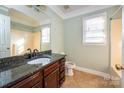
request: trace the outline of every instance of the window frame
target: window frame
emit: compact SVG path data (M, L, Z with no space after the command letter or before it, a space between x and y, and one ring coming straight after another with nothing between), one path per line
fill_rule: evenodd
M85 16L82 18L82 25L83 30L82 33L83 31L82 36L83 37L82 40L83 45L106 45L107 41L107 13L105 12L101 13L99 13L91 15ZM105 35L105 42L102 43L101 41L101 43L97 42L92 42L94 43L90 42L86 42L85 39L85 34L86 36L85 32L86 34L85 27L86 24L85 23L86 20L98 17L100 16L104 16L105 18L105 26L104 24L105 29L104 33Z

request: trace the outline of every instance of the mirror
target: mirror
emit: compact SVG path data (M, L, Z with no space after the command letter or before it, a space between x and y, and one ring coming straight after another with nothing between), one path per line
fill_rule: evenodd
M11 38L10 41L11 44L10 51L11 56L21 55L26 53L28 48L32 49L30 50L36 49L40 51L50 50L51 48L51 36L50 38L51 30L51 26L49 17L46 14L42 13L42 14L40 13L41 20L36 20L36 19L25 14L16 10L12 9L10 9L9 13L11 21L11 23L10 38Z

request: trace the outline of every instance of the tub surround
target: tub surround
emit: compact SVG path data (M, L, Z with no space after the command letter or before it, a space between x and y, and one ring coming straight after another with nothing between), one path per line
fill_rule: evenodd
M25 78L30 76L39 71L42 72L42 70L43 70L47 67L48 67L53 64L60 62L58 61L65 58L65 55L63 55L51 53L51 51L46 51L44 52L39 52L39 53L36 57L29 59L27 59L27 56L18 56L6 58L0 59L0 87L11 87L14 83L15 85L17 81L18 82L24 79ZM38 58L43 58L45 57L50 58L50 62L44 65L42 64L36 64L34 65L28 64L28 62ZM42 76L44 76L43 74ZM44 87L43 85L42 87Z

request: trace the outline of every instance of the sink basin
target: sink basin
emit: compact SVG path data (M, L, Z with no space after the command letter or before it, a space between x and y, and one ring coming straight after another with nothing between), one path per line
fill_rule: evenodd
M28 62L27 64L31 64L32 65L36 64L40 64L44 65L50 63L50 58L39 58Z

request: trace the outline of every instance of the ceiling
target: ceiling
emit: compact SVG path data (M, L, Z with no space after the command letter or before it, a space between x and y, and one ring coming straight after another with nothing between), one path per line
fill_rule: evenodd
M30 26L37 26L45 24L50 22L50 19L45 13L37 11L36 9L29 7L28 7L24 5L5 5L5 7L7 7L9 9L11 20L17 22Z
M80 15L88 13L93 12L97 10L108 8L113 6L111 5L49 5L48 7L50 8L60 16L61 18L66 19Z
M91 5L57 5L57 6L63 13L67 13L75 11L82 8L86 8L90 6Z
M19 21L23 23L26 23L27 25L34 26L39 24L40 22L40 24L45 23L48 21L49 21L49 17L47 16L43 13L38 13L38 12L33 10L32 8L25 6L7 6L8 8L13 9L10 13L10 14L12 18L12 20ZM76 16L81 15L88 13L93 12L98 10L108 8L113 6L111 5L47 5L47 7L48 7L52 10L59 16L63 19L66 19L71 18ZM24 21L28 20L28 23ZM13 10L15 9L17 10ZM18 12L19 11L21 12Z
M10 17L12 21L16 22L30 26L37 26L41 24L36 20L32 18L31 17L24 14L20 12L13 9L11 9L9 13Z

